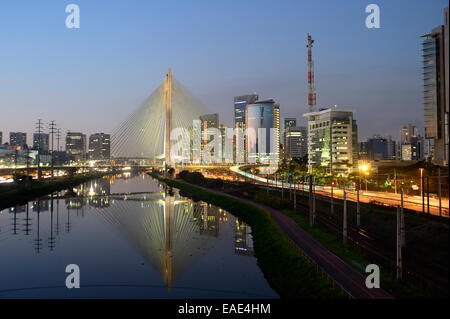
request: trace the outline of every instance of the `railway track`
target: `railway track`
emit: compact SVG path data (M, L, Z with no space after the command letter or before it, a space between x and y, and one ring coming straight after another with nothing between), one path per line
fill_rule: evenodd
M403 271L404 279L414 282L426 288L434 288L442 293L448 294L448 269L430 263L415 255L411 254L405 248L403 251ZM347 240L364 251L383 265L392 269L396 269L396 246L387 241L351 224L347 224ZM332 231L335 235L342 236L342 221L332 216L328 215L316 210L316 222ZM305 215L309 210L307 205L301 204L297 206L297 212Z

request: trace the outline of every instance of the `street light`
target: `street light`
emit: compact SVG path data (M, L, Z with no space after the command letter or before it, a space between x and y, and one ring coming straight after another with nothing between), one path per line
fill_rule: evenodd
M369 174L369 170L370 168L368 164L364 163L363 164L359 166L359 172L363 171L365 176L365 181L366 191L367 193L367 175Z
M426 212L425 211L424 193L423 186L423 168L419 168L421 177L421 188L422 204L422 213Z
M420 172L421 180L421 194L423 191L423 168L419 168Z

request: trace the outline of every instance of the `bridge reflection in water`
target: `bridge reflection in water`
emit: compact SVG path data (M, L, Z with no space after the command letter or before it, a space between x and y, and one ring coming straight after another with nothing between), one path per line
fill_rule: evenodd
M70 236L77 224L77 220L95 212L115 232L119 233L152 267L160 275L170 292L174 283L193 263L215 247L217 240L207 240L211 237L217 238L231 236L234 240L234 253L251 257L253 250L250 229L246 224L233 217L233 234L225 234L231 230L228 226L221 229L221 224L228 223L231 215L219 208L203 202L194 202L157 185L149 192L121 193L121 188L111 184L111 180L105 178L87 183L73 190L75 197L65 198L52 197L48 200L40 200L3 211L12 217L12 226L6 235L5 227L1 227L0 217L0 238L11 235L33 235L33 239L30 243L34 245L35 252L40 253L44 250L53 251L58 250L58 242L65 236ZM111 189L120 190L112 194ZM66 206L63 211L60 206Z
M177 195L172 196L165 194L148 194L148 198L144 202L141 196L127 196L126 200L114 201L115 210L103 210L99 213L124 236L145 258L162 277L170 291L174 281L190 263L200 256L199 251L212 249L215 242L206 240L198 235L218 236L220 223L227 221L227 214L222 210L204 203L194 203L184 199Z

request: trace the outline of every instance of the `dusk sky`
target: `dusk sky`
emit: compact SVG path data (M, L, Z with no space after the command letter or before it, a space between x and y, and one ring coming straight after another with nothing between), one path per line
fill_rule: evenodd
M443 22L443 8L449 4L446 0L415 1L397 0L343 1L257 0L184 0L180 1L58 0L27 1L1 0L0 5L0 129L4 136L3 141L9 141L9 131L33 132L36 119L55 120L64 133L68 130L90 134L96 132L110 133L140 105L164 79L167 69L171 66L175 78L214 113L218 111L222 124L233 124L233 96L256 92L263 98L273 98L280 104L281 117L297 117L302 125L307 124L301 115L307 111L307 59L306 38L308 31L315 41L313 50L318 108L334 105L355 110L360 140L377 133L398 138L400 126L409 122L417 125L423 135L423 111L421 61L421 37ZM367 29L365 7L371 3L379 4L381 11L381 29ZM81 13L81 29L67 29L65 7L71 3L79 5Z

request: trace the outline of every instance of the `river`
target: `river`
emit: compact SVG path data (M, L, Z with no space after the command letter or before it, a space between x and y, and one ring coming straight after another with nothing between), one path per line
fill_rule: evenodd
M171 192L146 174L126 174L94 180L68 191L53 195L49 198L32 201L25 205L8 208L0 212L0 298L278 298L278 294L269 286L254 257L252 236L250 227L226 211L203 202L195 202L178 194L177 189ZM66 278L76 275L66 271L67 265L75 265L79 270L79 288L66 288Z

